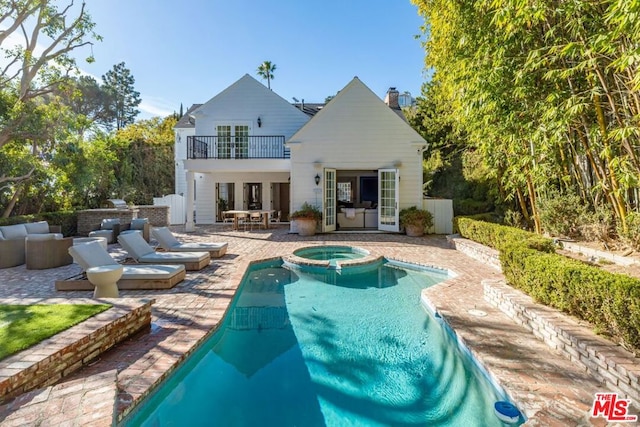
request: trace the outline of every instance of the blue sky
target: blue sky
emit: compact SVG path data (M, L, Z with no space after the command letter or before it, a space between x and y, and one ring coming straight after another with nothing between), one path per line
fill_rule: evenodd
M92 65L80 60L80 68L99 78L117 63L124 61L136 79L135 87L143 99L140 118L169 114L178 110L181 102L187 108L192 104L206 101L247 73L258 79L255 69L266 59L277 65L271 88L291 103L293 97L310 102L323 102L326 96L333 95L356 76L382 98L390 86L417 96L426 77L423 71L424 50L415 38L423 21L409 0L325 0L319 1L297 0L190 0L185 1L153 0L87 0L87 9L96 24L96 32L105 39L95 44L93 50L96 61Z

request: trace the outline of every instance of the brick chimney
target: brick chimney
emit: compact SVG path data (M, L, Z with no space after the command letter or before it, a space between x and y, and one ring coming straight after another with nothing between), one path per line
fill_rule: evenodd
M390 87L385 96L384 102L391 108L394 109L400 109L399 102L398 104L399 91L394 87Z

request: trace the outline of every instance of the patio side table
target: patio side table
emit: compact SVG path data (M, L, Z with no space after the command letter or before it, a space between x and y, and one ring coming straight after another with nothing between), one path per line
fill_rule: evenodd
M123 272L123 266L118 264L111 265L92 267L86 270L87 278L95 287L94 294L94 298L116 298L119 296L119 292L117 282L122 276Z

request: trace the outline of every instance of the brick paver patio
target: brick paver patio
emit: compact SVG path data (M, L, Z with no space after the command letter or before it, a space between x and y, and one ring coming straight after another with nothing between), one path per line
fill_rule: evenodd
M178 237L184 241L225 241L229 243L227 254L199 272L189 272L185 281L168 291L120 291L123 298L152 297L157 301L153 307L152 328L102 355L97 361L51 387L28 393L0 407L0 424L8 426L37 425L83 425L108 426L124 414L204 339L220 322L250 262L289 254L299 247L323 244L341 244L357 246L386 257L455 270L458 276L428 290L427 297L449 321L475 354L526 413L532 426L606 425L603 419L589 419L589 411L595 392L604 391L601 384L537 339L483 299L482 279L502 279L502 274L450 248L442 236L415 238L400 235L372 233L319 235L305 238L288 233L288 228L246 232L225 231L217 226L201 227L194 233L183 233L175 227ZM0 270L0 303L10 303L22 299L89 298L92 292L55 292L54 281L80 272L80 267L74 265L43 271L29 271L23 266ZM116 244L109 249L118 258L124 253ZM484 317L473 317L474 309L486 312Z

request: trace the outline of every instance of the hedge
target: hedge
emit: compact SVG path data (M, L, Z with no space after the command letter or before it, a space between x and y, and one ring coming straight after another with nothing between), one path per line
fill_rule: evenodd
M500 258L504 274L511 285L525 292L537 301L565 312L592 323L597 332L605 333L620 340L628 347L640 349L640 280L621 274L610 273L591 265L556 254L540 252L514 243L500 250Z
M42 221L45 220L51 225L60 225L62 229L62 234L65 236L72 236L77 234L77 213L74 211L62 211L58 212L48 212L36 214L14 216L6 218L0 218L0 226L18 224L22 223Z
M467 217L455 217L454 224L459 233L464 237L495 249L500 250L505 246L513 242L522 242L528 247L541 251L551 253L555 252L555 246L552 240L527 231L507 226L475 220Z
M640 350L640 280L621 274L613 274L591 265L556 254L551 240L523 230L484 222L462 217L455 218L460 235L482 244L498 249L504 274L510 284L526 293L536 301L568 313L593 324L597 332L605 333L618 340L628 347Z

